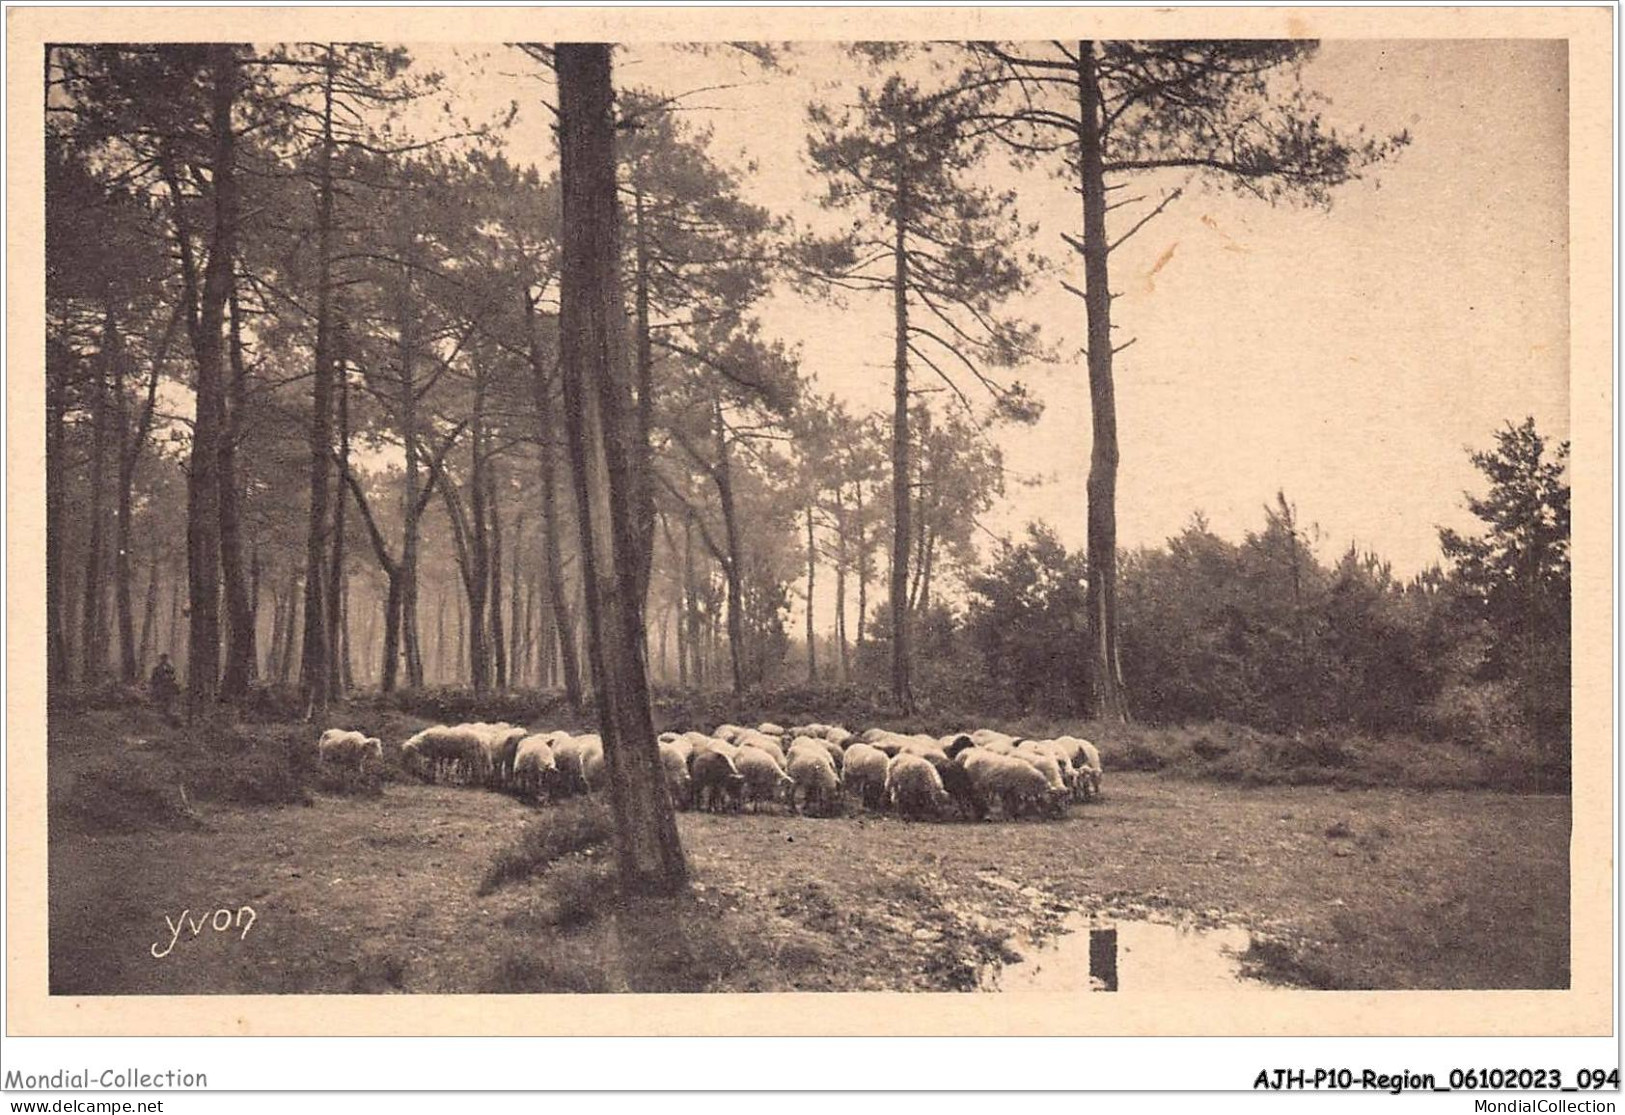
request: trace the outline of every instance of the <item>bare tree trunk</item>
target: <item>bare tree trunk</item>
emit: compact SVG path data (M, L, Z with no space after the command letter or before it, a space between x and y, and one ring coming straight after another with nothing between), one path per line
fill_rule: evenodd
M436 646L435 671L437 684L445 684L446 674L446 626L445 622L446 604L445 592L441 591L438 595L437 609Z
M640 609L646 606L653 561L656 516L651 442L653 427L653 361L650 318L650 264L644 191L634 168L634 291L636 358L636 433L633 439L629 478L634 529L637 543L635 574Z
M177 562L177 568L171 570L171 576L169 581L170 591L170 607L168 625L168 637L164 652L170 653L178 673L182 670L179 654L181 648L180 629L181 607L180 602L182 585L187 582Z
M333 106L336 63L332 44L328 45L324 70L322 136L318 159L317 278L317 309L313 401L310 442L310 503L307 535L304 622L300 680L301 696L313 721L324 714L329 700L330 654L325 586L327 569L327 534L330 524L330 457L333 449L332 414L335 371L331 234L334 220L332 168L333 148Z
M521 559L521 547L523 536L524 516L522 512L516 516L513 526L513 551L509 557L510 575L508 593L510 614L507 628L508 636L508 680L515 689L523 687L523 642L528 632L522 594Z
M684 532L682 577L677 632L677 648L679 687L684 691L688 690L690 682L689 657L692 652L691 626L694 605L693 596L692 512L684 508Z
M103 635L106 626L105 611L106 579L102 568L105 555L106 486L105 465L111 421L109 395L122 392L121 345L113 310L110 304L105 308L100 352L94 364L95 373L91 381L90 404L92 435L89 481L88 539L84 569L80 646L81 656L81 678L85 684L92 685L102 681L107 667L106 642Z
M717 457L716 480L726 536L727 556L724 572L727 581L728 633L733 686L733 693L742 694L745 688L743 663L744 647L742 569L742 551L733 496L730 455L721 405L720 400L714 404L714 416Z
M890 585L892 696L902 713L912 712L914 702L911 688L908 592L908 563L911 537L910 460L908 360L908 311L907 296L909 273L905 234L909 202L909 186L903 154L904 134L901 119L894 126L894 139L898 156L894 218L894 312L895 316L892 455L894 523Z
M1119 454L1116 422L1106 221L1106 201L1101 132L1101 101L1093 42L1080 41L1077 77L1080 112L1079 136L1088 348L1087 352L1093 432L1090 472L1087 482L1087 567L1086 610L1089 623L1092 717L1126 723L1128 716L1118 648L1115 494Z
M294 647L302 645L302 626L303 612L301 606L303 588L299 574L295 571L290 574L290 584L287 596L287 616L284 626L284 648L279 664L279 683L285 686L290 683L296 658Z
M327 643L329 650L329 670L327 688L330 698L341 698L348 687L344 680L343 663L349 648L342 647L346 542L346 513L349 494L343 481L350 469L349 390L349 371L347 354L335 351L334 368L338 416L337 482L332 514L331 553L328 566L326 594L327 616ZM342 339L344 327L342 317L335 306L335 331Z
M862 483L855 487L855 510L858 533L858 607L856 633L854 644L860 651L865 641L865 629L867 609L867 594L869 575L870 538L863 520L863 496Z
M490 523L489 613L490 645L493 658L495 686L500 690L508 687L508 656L502 604L503 599L501 509L497 479L497 465L493 462L487 469L489 519Z
M220 447L220 530L222 571L226 600L228 636L226 662L220 693L227 701L245 697L254 674L257 659L254 617L243 568L241 518L241 489L237 480L236 449L243 434L242 423L246 400L247 371L242 352L241 314L234 272L230 294L229 355L232 373Z
M223 428L223 330L235 256L237 205L234 168L235 150L232 116L237 84L236 46L212 43L208 49L213 88L212 101L214 229L206 267L198 319L196 411L189 480L188 545L189 619L187 709L189 719L196 719L216 702L220 677L220 500L219 451Z
M847 633L846 610L846 587L849 558L847 532L847 521L844 503L844 485L838 483L835 488L836 524L837 534L836 581L836 634L840 683L845 684L850 683L850 660Z
M551 417L554 413L551 377L541 350L535 317L535 304L527 291L525 305L528 334L528 350L532 371L532 382L538 425L544 559L548 607L557 641L563 684L570 708L578 710L583 706L580 667L572 637L573 621L564 579L557 496L556 429Z
M809 504L806 510L807 557L807 587L806 638L808 650L808 683L817 684L817 664L814 613L814 601L816 554L814 539L813 507Z
M273 587L272 592L272 624L269 639L269 648L264 670L264 676L269 679L276 679L280 677L280 665L283 653L284 627L284 604L282 592Z
M632 893L674 894L685 886L687 871L657 749L644 658L640 551L636 427L627 422L631 394L623 348L624 312L620 291L613 95L608 44L558 44L556 48L563 213L561 328L566 415L580 530L590 656L616 828L617 856L623 888Z
M145 597L137 658L137 680L146 676L147 664L153 658L153 641L156 637L156 615L158 605L160 559L155 545L151 560L148 584Z
M468 660L466 653L467 647L465 601L460 595L455 601L457 612L457 629L456 654L452 665L453 673L452 680L459 684L464 680L463 669Z
M48 340L46 409L47 415L46 502L47 506L46 553L46 582L48 641L48 684L57 686L68 683L71 671L67 631L66 567L63 552L66 507L65 503L67 383L73 360L66 347Z

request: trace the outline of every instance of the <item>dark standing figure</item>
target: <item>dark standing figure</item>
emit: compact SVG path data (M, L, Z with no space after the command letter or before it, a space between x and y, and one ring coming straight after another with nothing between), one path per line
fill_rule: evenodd
M180 692L176 672L168 654L161 654L151 676L150 685L150 697L168 720L175 720L174 707Z

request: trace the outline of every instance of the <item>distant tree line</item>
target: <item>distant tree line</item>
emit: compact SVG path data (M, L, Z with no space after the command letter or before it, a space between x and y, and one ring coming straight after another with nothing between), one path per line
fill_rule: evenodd
M1544 756L1565 757L1570 736L1570 615L1568 443L1549 446L1530 420L1497 432L1495 448L1471 456L1488 481L1487 493L1467 498L1484 531L1472 535L1440 530L1444 562L1410 578L1398 578L1380 557L1352 546L1327 563L1316 555L1316 534L1282 493L1264 510L1264 525L1236 543L1217 536L1200 513L1166 545L1121 554L1122 670L1134 717L1155 723L1224 719L1276 731L1343 725L1380 733L1409 733L1473 745L1526 744ZM1085 613L1089 572L1083 553L1068 552L1048 527L1032 526L1025 541L1005 545L988 568L968 578L969 602L962 619L942 618L936 623L959 636L936 640L944 659L971 654L991 702L1077 715L1091 707Z

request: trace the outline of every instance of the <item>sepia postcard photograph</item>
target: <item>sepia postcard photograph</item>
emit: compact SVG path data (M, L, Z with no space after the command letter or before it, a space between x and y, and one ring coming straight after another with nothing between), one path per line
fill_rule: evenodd
M1607 1034L1614 1009L1611 137L1612 13L1606 9L219 9L12 9L8 14L8 1032L30 1034Z

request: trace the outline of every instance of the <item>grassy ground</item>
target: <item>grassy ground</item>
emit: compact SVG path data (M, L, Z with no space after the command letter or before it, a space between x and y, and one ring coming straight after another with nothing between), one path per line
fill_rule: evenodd
M1277 975L1315 986L1351 988L1561 987L1568 985L1568 797L1490 792L1226 785L1146 773L1108 773L1105 798L1055 822L909 824L890 817L680 816L696 885L681 899L627 902L615 896L602 830L579 804L537 809L498 793L401 781L337 788L301 781L266 805L238 779L205 772L209 741L175 736L126 712L55 717L51 735L50 950L52 991L72 994L195 993L973 989L1014 939L1045 935L1071 907L1246 924L1269 941L1252 958ZM231 753L252 767L293 746L300 729L259 727L232 737ZM190 927L229 909L230 931ZM404 722L373 726L403 735Z

